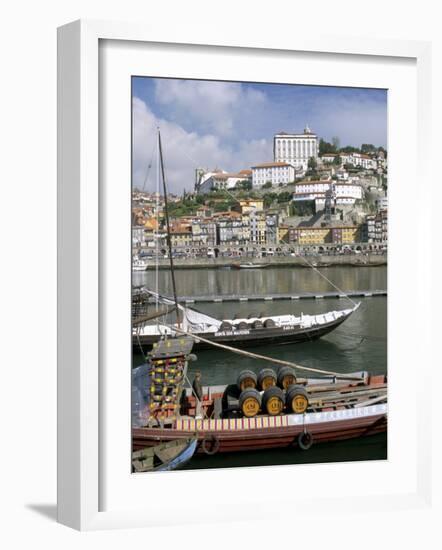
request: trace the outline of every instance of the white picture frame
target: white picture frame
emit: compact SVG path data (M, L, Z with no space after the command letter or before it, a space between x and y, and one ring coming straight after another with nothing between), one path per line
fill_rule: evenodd
M126 493L108 508L103 501L103 484L108 484L113 465L103 466L103 450L108 448L104 440L103 415L108 414L106 403L109 387L102 384L103 370L108 365L103 359L103 309L108 299L108 283L103 286L103 230L108 209L119 199L111 196L104 202L100 176L100 118L105 108L100 102L100 46L105 41L124 44L126 49L145 44L166 44L174 49L177 65L180 48L188 50L197 47L210 58L210 50L227 48L232 57L249 51L284 55L288 52L301 52L313 55L346 58L361 56L392 62L408 59L415 64L417 88L417 146L413 140L413 157L418 158L424 180L429 166L431 104L429 90L431 45L425 42L386 40L368 40L352 37L313 37L297 34L292 37L281 37L269 45L262 39L238 39L234 42L217 40L215 44L199 44L184 31L171 37L140 25L97 21L78 21L60 28L58 34L58 400L58 522L82 530L143 526L200 521L228 521L240 518L249 519L264 517L266 512L263 508L265 494L239 497L228 507L219 505L212 510L200 511L197 516L191 511L166 515L166 503L159 503L156 507L135 505ZM344 514L356 505L367 511L375 510L428 506L431 494L430 456L423 442L430 440L428 417L430 406L423 407L423 393L417 387L416 400L409 414L416 456L407 464L401 476L413 474L411 486L402 491L388 488L383 493L377 492L376 483L372 492L352 494L351 489L323 499L317 492L303 503L302 513L313 514L332 505ZM182 483L183 488L194 482L213 483L220 489L228 476L237 483L244 476L252 480L255 474L248 469L237 470L172 473L170 478L146 478L143 483L156 488L165 483ZM419 267L410 268L411 281L419 278L421 288L429 288L429 244L419 249ZM318 466L315 471L303 468L303 475L314 475L324 483L332 476L345 474L345 467L356 472L359 465L342 464L333 466ZM430 307L428 297L422 292L416 296L415 307L419 305L423 318L420 334L424 346L431 333L428 323ZM401 242L394 226L400 227L400 215L392 216L392 244ZM398 390L407 392L409 388L396 377L397 370L393 370L392 382ZM265 468L277 480L289 467ZM282 501L301 512L294 499L286 491ZM430 365L421 364L419 369L428 383L430 376ZM419 232L425 232L431 221L422 216ZM413 358L412 352L399 356L410 365ZM251 497L257 505L246 511ZM129 481L125 472L125 483L133 486L139 481ZM374 464L371 470L372 476L380 469ZM129 218L119 222L128 228ZM397 245L398 257L405 252ZM393 458L390 474L397 466ZM351 505L343 499L352 495ZM130 430L123 420L121 429ZM278 510L277 516L284 516L284 511Z

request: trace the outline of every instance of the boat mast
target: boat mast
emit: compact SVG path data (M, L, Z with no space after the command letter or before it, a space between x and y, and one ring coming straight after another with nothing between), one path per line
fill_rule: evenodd
M163 187L165 211L165 215L167 232L166 239L168 247L170 262L171 277L172 283L173 295L175 304L177 320L178 327L180 327L180 319L177 295L175 278L173 256L172 251L172 247L170 235L170 228L168 208L167 189L165 176L163 156L162 149L161 137L159 127L158 130L158 142L160 162L161 172Z

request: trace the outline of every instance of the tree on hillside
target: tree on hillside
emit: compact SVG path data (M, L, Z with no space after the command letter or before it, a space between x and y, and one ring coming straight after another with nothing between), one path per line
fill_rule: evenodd
M340 147L340 140L338 136L333 136L332 139L332 144L336 152L338 152Z
M336 147L333 144L326 141L321 138L319 144L319 154L321 155L329 153L336 153L337 151Z
M262 187L264 189L268 189L272 187L272 185L271 181L267 181Z
M338 155L334 157L333 161L333 165L338 166L340 166L342 162L342 158Z
M278 196L277 193L271 192L263 195L264 207L268 209L277 197Z
M341 150L341 152L348 153L359 153L361 152L360 149L352 146L350 146L349 145L344 147Z
M367 153L376 151L376 147L372 144L362 144L361 147L361 153L367 154Z
M317 162L315 158L314 157L310 157L308 160L308 169L306 173L306 176L316 176L317 174Z
M252 188L252 181L248 179L246 179L244 180L238 181L235 186L236 189L245 190L251 190Z
M280 203L289 202L292 198L292 193L288 192L289 191L286 191L279 193L277 197L277 202Z
M297 216L312 216L315 212L315 201L299 201L301 202L296 202L292 204L292 210L291 214Z
M315 158L314 157L310 157L308 160L308 168L314 171L316 170L317 166L317 162Z

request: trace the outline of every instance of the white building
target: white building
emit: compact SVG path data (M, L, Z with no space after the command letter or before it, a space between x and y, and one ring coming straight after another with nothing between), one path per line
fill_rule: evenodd
M274 186L281 184L285 185L294 181L295 177L295 169L291 164L284 162L276 162L270 163L263 163L252 167L252 187L260 187L269 182Z
M207 193L215 189L233 189L239 181L248 180L250 179L251 175L249 170L244 170L237 173L228 173L224 171L213 172L209 172L203 175L198 186L198 193L202 194Z
M355 153L341 153L340 155L343 164L349 164L355 166L360 166L366 170L371 169L377 169L377 161L373 158L368 155L354 152Z
M274 162L285 162L290 164L296 168L306 172L308 165L308 160L312 157L317 161L319 148L319 140L317 135L314 134L307 125L302 134L292 134L284 132L280 132L274 136Z
M358 184L336 182L330 181L320 181L297 183L293 197L293 201L297 202L304 201L315 201L315 205L316 211L324 208L325 204L326 195L333 187L333 194L336 205L353 205L355 201L363 198L363 188Z

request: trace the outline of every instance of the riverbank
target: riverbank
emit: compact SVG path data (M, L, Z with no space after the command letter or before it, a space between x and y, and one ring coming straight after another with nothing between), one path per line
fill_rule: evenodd
M387 265L387 255L374 254L360 255L356 254L326 255L312 255L307 257L299 256L274 256L259 258L223 257L213 258L174 258L174 267L177 269L217 269L230 267L234 264L251 262L262 265L269 265L276 267L306 268L312 265L316 267L346 266L357 267L366 267L383 266ZM161 259L157 261L159 269L170 269L170 263L168 259ZM152 270L156 269L156 261L152 260L152 262L148 265L147 270Z

